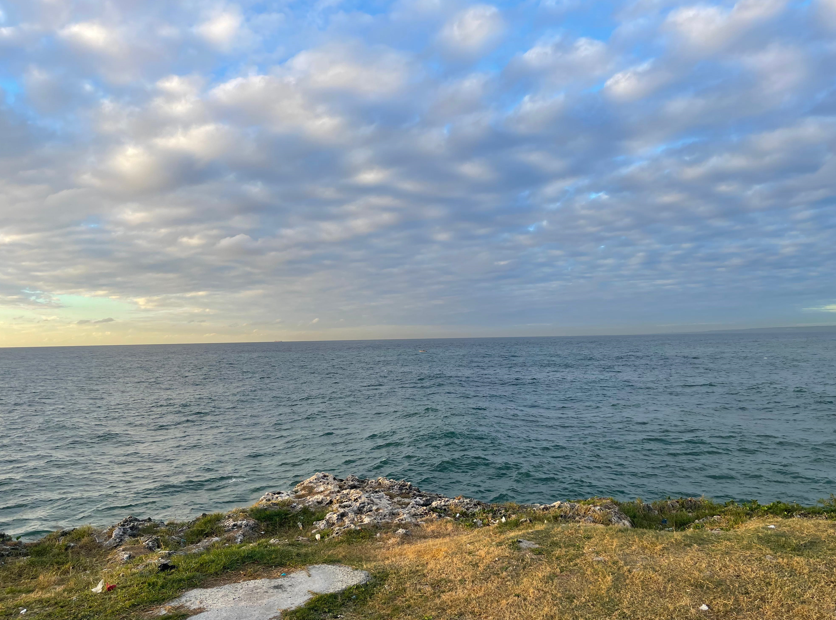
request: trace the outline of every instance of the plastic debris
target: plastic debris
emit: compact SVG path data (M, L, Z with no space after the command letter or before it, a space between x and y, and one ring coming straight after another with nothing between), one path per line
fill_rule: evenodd
M506 523L506 518L503 516L501 519L502 524L503 523Z
M315 538L318 542L321 538L321 536L318 532L315 536Z
M23 615L27 613L27 609L26 608L22 608L20 612L20 615Z
M774 525L767 525L768 529L776 529L776 526Z
M710 607L706 604L703 604L698 608L702 611L710 611Z
M104 580L102 580L97 584L98 585L90 590L94 593L100 593L104 590L105 584Z
M107 584L105 587L105 591L109 592L115 589L117 585L113 584Z

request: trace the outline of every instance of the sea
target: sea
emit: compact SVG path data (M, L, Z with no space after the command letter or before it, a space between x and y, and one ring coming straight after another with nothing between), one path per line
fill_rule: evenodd
M107 526L128 515L180 520L253 503L266 491L287 489L315 472L406 479L424 490L491 501L544 502L601 496L648 501L673 496L706 496L719 500L797 501L809 505L836 492L836 330L805 329L776 332L751 331L649 336L360 341L0 349L0 531L29 538L60 528L89 524Z

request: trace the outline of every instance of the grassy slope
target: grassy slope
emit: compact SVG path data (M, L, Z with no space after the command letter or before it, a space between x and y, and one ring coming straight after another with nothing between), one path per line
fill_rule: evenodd
M339 595L317 597L307 607L284 616L304 620L329 617L426 619L479 618L651 619L690 618L825 619L836 618L836 522L831 507L813 510L815 519L784 518L775 515L800 511L752 506L719 506L705 501L689 505L660 502L651 510L636 502L621 506L642 528L631 529L565 523L535 512L493 527L473 528L446 521L411 529L411 536L397 537L389 531L356 533L332 540L296 542L300 517L306 530L317 514L292 515L284 511L254 511L265 532L257 542L213 547L201 554L172 557L176 570L160 573L146 563L154 554L120 564L116 552L103 550L92 538L92 530L82 528L62 538L54 533L32 548L30 559L6 559L0 567L0 618L20 618L21 607L29 609L25 617L58 620L148 618L148 612L188 588L264 576L274 576L311 563L340 562L371 571L373 583ZM171 524L157 533L169 550L217 533L218 518L210 514L186 526ZM111 593L93 594L90 590L101 578L118 586ZM719 518L681 532L688 522L715 515ZM540 544L540 548L522 551L516 541L521 538ZM712 608L708 613L697 609L704 603ZM186 617L174 612L169 619ZM276 537L287 542L270 544ZM675 524L679 531L664 531Z

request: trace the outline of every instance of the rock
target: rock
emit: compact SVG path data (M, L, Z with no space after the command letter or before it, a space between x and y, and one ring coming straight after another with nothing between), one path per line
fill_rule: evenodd
M632 522L615 504L609 501L604 501L599 504L580 504L572 502L564 502L557 501L540 509L556 512L561 519L589 523L595 523L632 528Z
M124 519L115 525L110 538L104 545L107 548L113 548L119 546L129 538L138 536L142 527L149 525L153 523L150 518L143 520L130 516Z
M167 572L175 569L176 568L167 558L162 558L156 562L156 567L159 572Z
M226 532L236 531L255 532L258 528L258 522L248 517L243 517L239 516L239 518L229 517L221 522L221 525Z
M450 498L438 494L423 492L409 482L384 478L362 479L352 475L340 480L331 474L319 472L297 485L292 493L283 491L270 492L262 496L257 505L262 506L279 505L296 510L307 508L315 510L327 509L325 519L314 523L314 531L330 529L333 535L363 527L389 525L409 525L437 519L459 517L482 512L491 515L491 523L502 522L506 515L504 507L462 497ZM528 507L557 513L561 519L583 522L632 527L630 520L610 501L603 500L593 505L559 502L547 506L533 505ZM482 519L475 519L479 526L485 525Z
M540 548L540 545L528 540L522 539L517 539L517 543L520 549L526 550Z
M387 524L410 524L439 517L439 513L449 512L453 507L461 505L465 509L483 508L488 506L478 501L459 498L454 500L437 494L423 493L409 482L392 480L387 478L365 479L349 476L344 481L326 473L318 473L296 486L294 493L281 492L267 493L259 501L260 505L281 504L296 509L306 508L315 509L327 508L328 512L323 520L314 524L314 530L331 529L335 535L364 526L377 526Z
M703 604L699 607L700 611L710 611L710 607L706 604Z
M224 531L232 534L232 539L236 545L243 543L245 539L252 537L258 534L259 527L258 522L250 518L244 514L234 512L220 523Z
M365 583L369 578L368 573L345 566L335 565L316 565L277 579L261 579L229 584L213 588L190 590L159 611L159 615L164 615L171 608L201 611L197 615L191 616L192 620L268 620L279 617L280 612L301 607L316 594L337 593L349 587Z
M0 558L5 557L17 557L27 555L27 551L25 546L20 544L14 543L7 544L0 544Z
M141 539L141 544L147 549L152 552L156 551L160 548L161 544L159 537L155 536L149 536Z
M402 529L399 529L394 533L398 536L408 536L411 534L408 530L401 528Z
M132 554L129 552L125 552L120 554L119 558L122 563L126 563L129 561L133 558Z
M196 544L187 546L176 551L173 555L185 555L199 553L206 551L212 545L222 540L221 538L217 537L205 539Z

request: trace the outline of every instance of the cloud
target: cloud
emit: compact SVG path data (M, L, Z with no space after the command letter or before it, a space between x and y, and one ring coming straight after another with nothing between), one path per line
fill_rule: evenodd
M119 39L112 30L98 22L92 21L71 24L59 30L59 35L71 44L80 48L97 52L104 52L112 49L118 45Z
M836 30L836 0L819 0L814 3L817 15L822 23L829 28Z
M786 0L739 0L730 10L721 6L704 4L692 5L676 9L669 14L666 23L667 28L676 35L676 43L692 51L704 53L715 52L734 42L754 28L780 15L787 5Z
M95 325L106 324L115 322L115 319L108 317L108 318L96 320L89 320L85 319L83 320L79 320L75 323L78 325Z
M210 17L196 26L195 31L198 35L210 44L222 50L229 50L240 36L243 22L243 18L238 7L232 7L226 10L216 12Z
M481 4L472 6L460 12L451 18L444 26L439 35L439 39L445 49L455 54L470 55L479 54L496 42L504 31L504 21L498 8L494 6Z
M512 72L536 73L552 84L564 87L577 83L585 84L598 78L607 71L611 63L611 58L605 42L583 36L574 40L561 35L543 39L512 61L510 68Z
M388 48L369 49L356 45L341 45L304 51L290 59L286 66L295 80L303 80L309 88L337 93L352 93L367 97L390 96L401 90L409 78L409 69L408 62L404 55Z
M673 78L672 72L655 67L652 59L641 64L617 73L608 79L605 84L605 92L615 100L627 102L638 100L652 94Z
M0 343L76 341L95 332L108 342L227 340L438 334L563 333L602 330L614 324L636 332L672 323L763 324L793 322L808 309L832 306L836 188L836 105L830 68L836 60L825 15L832 3L818 0L809 7L775 1L726 3L636 2L612 12L602 4L592 24L589 3L534 3L506 9L480 4L405 1L383 6L282 3L267 11L262 4L170 3L154 1L113 3L96 16L76 4L17 3L0 28L4 62L0 100ZM93 316L117 319L97 332Z

